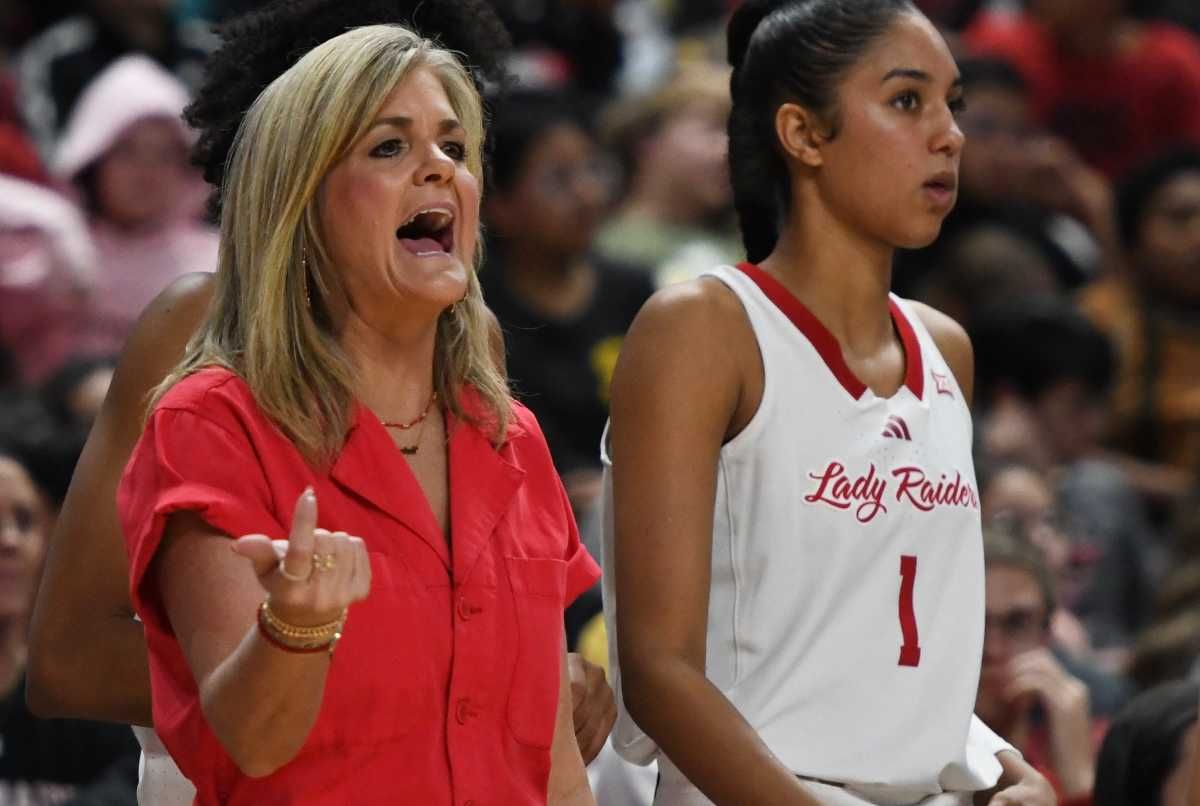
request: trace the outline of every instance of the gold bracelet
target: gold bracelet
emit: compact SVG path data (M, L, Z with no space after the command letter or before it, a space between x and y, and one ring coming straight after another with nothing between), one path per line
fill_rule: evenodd
M336 643L341 636L339 632L328 644L309 647L299 647L288 644L273 636L264 625L261 619L257 621L259 633L266 642L275 647L289 653L309 654L328 650L328 655L332 656Z
M327 623L313 626L297 626L284 621L278 617L270 607L268 596L260 607L264 618L275 631L293 638L327 638L331 633L339 630L345 622L347 612L344 608L337 618Z
M258 620L260 628L273 643L299 651L310 651L329 647L331 654L333 646L340 637L345 623L347 611L343 610L339 617L333 621L313 627L300 627L283 621L270 609L269 598L260 605L258 612Z
M308 653L327 650L331 656L335 646L341 636L341 631L336 631L316 639L300 639L289 637L278 632L271 626L264 614L264 609L260 607L257 622L259 631L268 642L280 649L291 652Z

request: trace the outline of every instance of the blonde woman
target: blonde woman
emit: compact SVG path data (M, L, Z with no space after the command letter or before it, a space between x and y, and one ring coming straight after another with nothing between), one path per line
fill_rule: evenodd
M485 313L476 277L482 114L473 83L453 56L398 26L371 26L350 31L315 48L267 88L246 116L226 174L217 288L209 319L163 386L119 489L119 506L129 545L134 606L147 628L155 724L181 769L197 787L197 803L592 803L572 724L561 624L562 605L594 582L599 571L580 543L536 420L508 397L504 375L489 347Z

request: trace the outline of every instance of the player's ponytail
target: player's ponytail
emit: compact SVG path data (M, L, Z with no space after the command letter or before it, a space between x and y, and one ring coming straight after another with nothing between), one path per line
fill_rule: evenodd
M727 28L727 54L733 73L731 79L732 109L728 126L730 171L737 214L748 259L759 263L774 250L791 197L788 170L778 145L774 127L775 110L784 102L798 103L826 123L830 139L838 130L837 86L844 74L901 13L918 13L910 0L746 0L732 16Z

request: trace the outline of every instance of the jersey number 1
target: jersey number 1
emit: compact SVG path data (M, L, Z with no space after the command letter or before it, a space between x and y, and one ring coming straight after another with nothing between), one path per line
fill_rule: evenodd
M919 665L921 651L919 644L918 632L914 608L914 587L917 568L917 556L902 555L900 565L901 584L899 596L899 616L903 639L899 657L899 665L915 667Z

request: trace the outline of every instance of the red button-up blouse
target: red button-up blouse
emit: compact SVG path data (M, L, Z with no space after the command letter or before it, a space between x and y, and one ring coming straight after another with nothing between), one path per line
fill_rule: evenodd
M197 786L199 804L504 804L545 804L558 694L564 606L598 579L599 569L580 543L570 508L535 418L519 405L506 441L498 451L476 427L449 418L450 549L414 476L379 421L360 404L345 446L328 472L313 470L279 429L258 409L245 382L223 369L208 369L182 380L157 405L122 477L118 501L131 559L131 592L149 644L155 726L184 774ZM162 606L155 580L148 572L170 512L191 510L228 536L257 533L286 538L295 501L308 484L318 493L320 527L363 537L373 565L369 599L353 606L329 672L318 720L298 756L271 776L254 780L240 773L203 718L197 688Z

